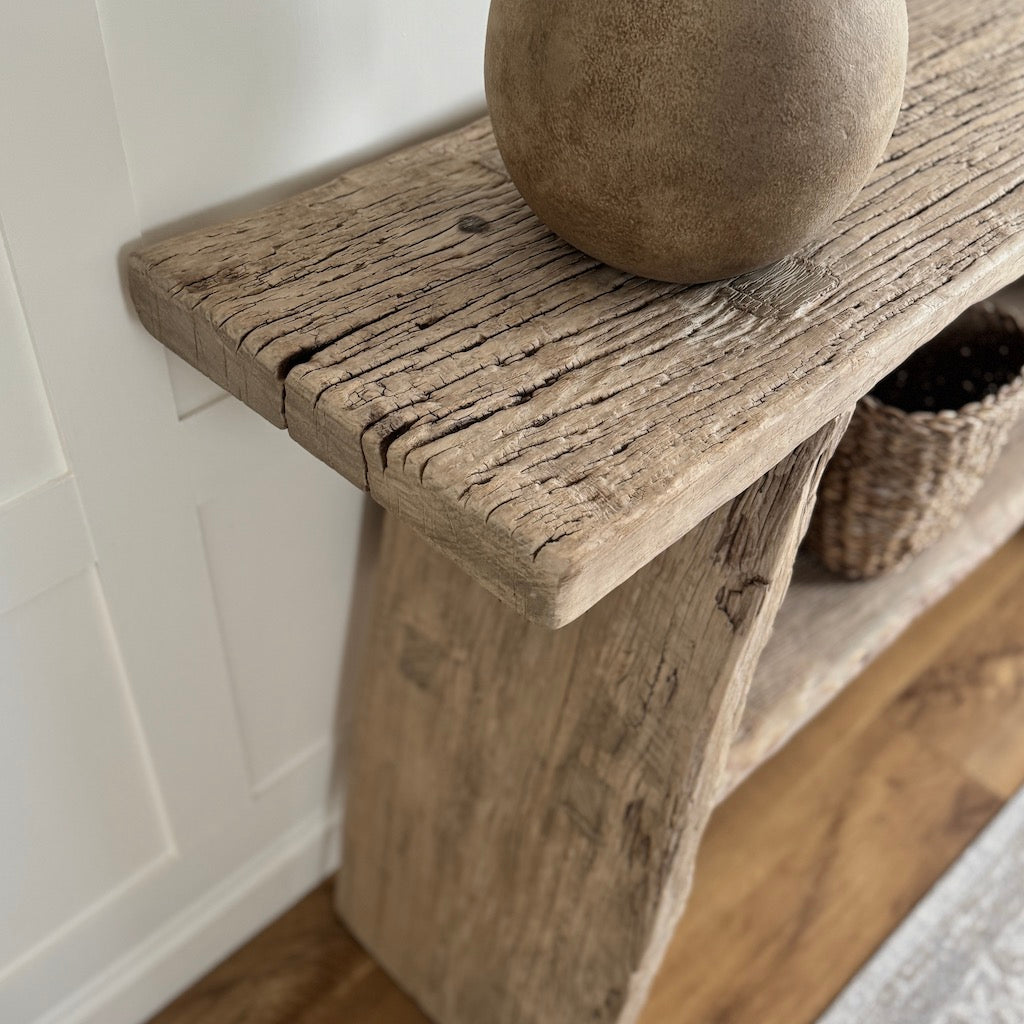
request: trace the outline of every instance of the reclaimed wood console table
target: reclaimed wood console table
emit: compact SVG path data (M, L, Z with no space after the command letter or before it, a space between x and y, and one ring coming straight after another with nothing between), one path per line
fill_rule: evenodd
M1017 0L911 0L912 58L906 105L887 157L850 211L822 243L759 274L689 289L636 279L602 266L553 237L530 213L507 178L486 121L359 169L252 216L151 246L130 258L130 287L142 321L157 338L359 486L389 511L368 649L355 707L337 907L351 929L439 1024L567 1024L634 1020L685 902L700 835L717 800L776 749L906 623L1024 522L1024 434L1017 437L965 525L903 575L865 585L842 584L803 566L786 594L820 474L858 398L963 309L1024 273L1024 11ZM779 626L757 671L780 607Z

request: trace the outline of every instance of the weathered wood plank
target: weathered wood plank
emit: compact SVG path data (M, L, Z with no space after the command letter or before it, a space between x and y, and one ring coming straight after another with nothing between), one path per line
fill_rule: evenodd
M915 618L939 600L1024 524L1024 426L1020 427L962 524L900 573L854 584L825 572L810 556L798 560L793 582L776 622L775 630L759 664L723 782L723 798L829 703L869 662L881 653Z
M361 169L249 218L158 244L131 258L131 288L144 322L160 339L279 425L413 526L495 593L537 621L558 626L580 614L845 409L964 307L1024 272L1024 10L1017 0L911 0L911 63L904 109L886 160L829 238L769 270L733 281L687 289L635 279L596 264L549 234L527 209L504 173L486 121Z
M385 534L367 663L354 700L345 815L345 848L338 886L338 908L354 933L433 1019L449 1024L561 1024L571 1021L631 1022L637 1014L687 896L696 847L719 790L720 776L758 655L784 593L821 471L845 426L845 418L827 427L572 625L557 633L530 623L474 584L456 567L391 516Z

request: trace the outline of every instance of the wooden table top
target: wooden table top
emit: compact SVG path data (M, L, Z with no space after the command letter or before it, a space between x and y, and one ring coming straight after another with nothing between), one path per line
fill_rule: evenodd
M506 175L486 120L358 169L251 216L155 244L130 258L130 286L142 321L154 335L412 525L493 592L536 621L556 627L575 618L852 404L962 309L1024 273L1024 11L1019 0L910 0L911 58L906 99L888 154L852 207L824 240L771 268L730 281L688 288L637 279L598 264L554 237L532 216Z

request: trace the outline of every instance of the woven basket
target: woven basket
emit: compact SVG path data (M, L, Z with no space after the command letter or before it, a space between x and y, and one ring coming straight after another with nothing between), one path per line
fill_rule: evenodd
M956 525L990 472L1024 407L1024 330L1011 316L988 303L969 310L858 404L850 426L824 476L807 543L829 570L852 579L868 578L900 568ZM982 399L953 407L969 394L983 395Z

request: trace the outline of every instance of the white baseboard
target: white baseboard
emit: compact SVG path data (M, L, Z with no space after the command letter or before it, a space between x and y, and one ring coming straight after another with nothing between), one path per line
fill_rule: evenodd
M103 972L34 1022L38 1024L141 1024L335 870L338 862L338 817L320 815L295 827L172 919Z

